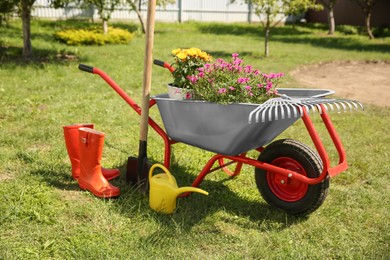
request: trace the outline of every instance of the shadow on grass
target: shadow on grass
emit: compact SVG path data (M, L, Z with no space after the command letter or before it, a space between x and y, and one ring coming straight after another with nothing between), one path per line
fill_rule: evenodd
M306 37L288 37L283 35L279 35L274 37L271 37L271 41L276 41L291 44L298 44L296 43L304 44L313 45L311 46L327 49L337 49L347 51L373 52L388 53L390 52L390 44L370 43L365 42L358 38L331 36L323 35L325 36L317 36L313 35Z
M65 65L73 62L77 62L81 60L75 53L64 50L46 49L33 48L33 53L31 58L27 59L23 58L22 54L23 52L23 47L5 46L0 46L0 63L4 65L19 66L37 65L38 68L42 67L46 64L61 64Z
M390 44L383 44L367 40L363 37L331 36L326 35L327 28L322 25L312 24L306 24L308 25L285 26L272 28L270 34L270 42L281 42L291 44L306 44L325 49L337 49L349 51L359 51L382 52L390 52ZM240 35L255 36L262 40L264 37L264 30L260 25L254 26L255 25L235 24L198 24L198 30L203 33L209 33L219 35ZM324 31L323 35L314 34L314 30L319 30L319 29Z
M263 27L259 24L221 24L215 23L217 24L212 23L212 24L198 24L198 30L203 33L206 33L220 35L237 35L241 36L244 35L251 36L255 36L261 38L264 36L264 31ZM281 27L276 27L271 29L271 35L286 35L291 36L306 35L311 33L306 31L300 30L300 27L285 26Z
M171 215L161 214L153 211L149 208L148 199L148 193L144 194L135 188L130 186L124 182L121 183L128 186L120 187L123 192L115 205L119 213L128 216L141 215L146 218L153 218L155 222L159 224L159 228L140 242L140 247L145 242L147 243L152 242L157 238L161 239L164 234L175 237L183 233L190 233L197 225L209 222L210 216L217 214L221 215L215 218L217 222L231 223L244 229L248 228L248 221L251 222L250 226L260 231L275 230L281 230L287 228L295 223L304 221L308 217L299 217L289 216L283 211L275 209L264 202L259 195L259 200L249 200L230 190L224 183L235 180L226 175L227 177L218 181L207 180L207 178L201 183L200 188L209 192L208 196L196 193L184 198L177 198L177 208L175 213ZM194 175L186 174L186 167L175 164L171 168L180 187L190 185L194 179ZM210 228L214 228L214 221L211 219ZM214 174L225 174L220 172ZM216 230L209 232L219 232ZM187 183L182 185L179 183Z
M45 170L50 167L42 167L42 169L36 170L31 172L31 175L36 176L40 178L50 186L54 187L60 190L76 191L80 189L78 185L77 181L74 180L71 174L71 170L70 165L64 165L60 166L61 170ZM58 165L53 165L53 167L58 167Z

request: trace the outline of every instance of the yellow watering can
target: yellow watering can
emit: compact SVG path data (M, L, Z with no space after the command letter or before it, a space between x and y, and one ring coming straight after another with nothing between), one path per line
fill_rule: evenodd
M176 208L176 199L181 193L188 192L197 192L208 196L208 192L198 188L192 187L184 187L178 188L176 180L174 177L163 165L159 164L155 164L150 168L149 175L149 182L150 186L149 197L149 204L151 208L155 211L162 213L168 214L172 214ZM158 167L162 169L166 173L155 174L157 175L152 176L154 169Z

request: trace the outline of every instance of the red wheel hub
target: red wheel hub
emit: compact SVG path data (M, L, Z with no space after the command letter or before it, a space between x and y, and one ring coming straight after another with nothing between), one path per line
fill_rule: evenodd
M294 202L298 201L303 198L306 194L308 188L308 184L303 183L299 181L276 174L272 172L267 172L267 179L268 185L275 196L284 201L289 202ZM291 158L287 157L279 157L272 161L272 165L299 173L307 177L307 175L304 169L298 162Z

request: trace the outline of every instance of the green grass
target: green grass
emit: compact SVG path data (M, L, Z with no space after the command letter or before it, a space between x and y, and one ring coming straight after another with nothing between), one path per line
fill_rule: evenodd
M390 139L388 128L390 124L390 109L367 105L364 113L331 115L346 149L350 168L345 172L331 180L330 192L324 204L307 218L294 217L269 207L260 196L255 184L253 167L245 167L241 175L231 180L222 172L211 173L200 186L211 193L207 196L195 194L187 198L178 200L177 212L171 216L161 215L152 211L148 205L148 198L126 184L124 176L127 156L137 156L138 144L139 118L121 98L97 76L80 72L77 68L79 62L102 68L139 103L141 94L144 47L144 37L138 36L130 44L96 47L69 47L56 42L52 36L55 31L72 26L81 26L82 22L33 21L32 30L34 59L27 63L15 57L21 53L21 23L13 20L8 28L0 28L0 259L104 259L109 258L128 259L203 259L299 259L303 258L324 259L389 259L389 174L390 170L388 146ZM170 61L170 50L177 47L198 47L209 52L215 57L226 57L237 51L247 62L265 71L288 72L300 66L320 62L342 60L390 60L390 38L382 38L369 41L366 37L338 33L333 37L326 36L326 26L303 26L276 28L271 33L270 58L263 58L263 37L258 25L189 23L183 24L156 24L154 57ZM63 139L62 126L76 122L94 122L97 128L106 133L103 161L105 167L121 167L122 177L111 182L121 188L122 195L116 200L101 200L81 190L70 175L70 166ZM173 148L172 170L180 186L189 185L212 154L196 148L177 143ZM153 162L163 162L163 143L153 131L149 131L148 153ZM154 67L153 72L152 95L165 92L165 84L171 81L168 71ZM279 138L290 137L311 144L301 122L289 127ZM287 76L282 86L288 87L298 86L292 77ZM158 111L154 108L150 114L160 123ZM133 24L115 24L127 28L134 28ZM325 138L326 147L330 146L330 138ZM335 159L334 150L330 149L331 157ZM320 127L319 132L324 135L324 129ZM315 117L316 126L320 121Z

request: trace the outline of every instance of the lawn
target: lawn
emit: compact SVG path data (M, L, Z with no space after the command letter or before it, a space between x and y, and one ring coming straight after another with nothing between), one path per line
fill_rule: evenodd
M390 109L365 104L366 112L335 114L331 116L347 152L349 169L330 181L329 193L325 202L318 210L306 217L295 217L270 207L260 196L255 184L253 167L245 167L240 175L232 179L221 171L208 175L200 187L209 192L209 196L196 194L184 199L179 199L176 214L162 215L150 210L147 197L125 182L126 157L138 155L139 117L107 84L97 76L79 71L77 67L79 63L95 66L107 72L135 101L140 102L143 71L144 37L138 34L129 45L83 46L70 47L56 42L52 36L55 31L72 26L84 26L83 22L33 21L32 30L33 60L27 63L16 57L21 51L21 23L13 20L7 28L0 28L0 126L0 259L168 259L299 259L303 258L324 259L389 259L389 184L390 165L389 142ZM326 36L326 27L318 25L275 28L271 33L270 58L263 58L263 37L259 25L198 23L156 24L154 57L171 62L170 51L178 47L198 47L217 57L226 58L237 51L246 62L266 72L283 72L287 75L281 87L300 87L288 73L300 66L328 61L347 60L390 60L390 37L370 41L364 36L337 34L332 37ZM120 167L123 176L111 182L122 189L118 199L103 200L79 189L77 182L71 178L70 165L63 138L62 126L78 122L94 122L97 129L106 133L103 161L104 167ZM180 186L189 186L213 153L182 144L176 144L173 149L172 170ZM163 162L163 143L158 135L149 130L148 151L149 159L154 162ZM153 67L152 95L163 93L171 79L167 70ZM293 138L311 145L310 138L299 121L277 138ZM120 23L115 25L134 31L135 24ZM151 115L160 124L158 109L152 108ZM324 143L330 148L331 141L325 136ZM334 149L330 149L331 159L336 158ZM318 116L313 116L316 125L320 125ZM325 132L321 126L319 132L323 137Z

